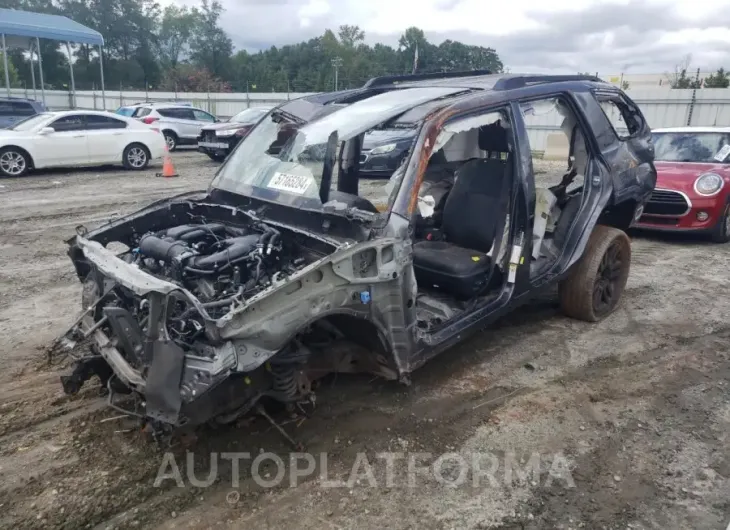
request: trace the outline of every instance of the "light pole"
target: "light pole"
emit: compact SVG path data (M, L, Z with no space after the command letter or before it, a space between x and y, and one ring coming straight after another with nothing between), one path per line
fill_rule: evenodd
M338 89L338 70L341 65L342 67L342 60L340 57L336 57L332 59L331 63L334 68L335 75L334 80L334 90L337 91Z

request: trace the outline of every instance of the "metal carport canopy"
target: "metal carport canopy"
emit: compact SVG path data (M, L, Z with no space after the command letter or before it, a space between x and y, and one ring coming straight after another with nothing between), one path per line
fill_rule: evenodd
M21 37L29 37L28 44L30 44L30 38L35 38L39 60L39 66L41 74L41 88L43 92L42 66L39 43L40 38L65 42L69 51L69 62L71 66L71 76L73 85L73 72L70 54L70 42L83 44L98 45L100 57L102 93L103 99L104 87L102 49L104 41L100 33L63 16L0 8L0 35L2 35L2 46L5 64L5 80L8 93L10 89L7 63L6 42L6 36ZM23 39L13 39L13 43Z

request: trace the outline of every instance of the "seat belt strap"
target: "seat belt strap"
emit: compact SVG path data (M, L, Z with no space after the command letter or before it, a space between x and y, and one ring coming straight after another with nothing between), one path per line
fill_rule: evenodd
M494 271L494 267L498 265L499 259L504 237L504 230L507 218L507 214L503 216L499 216L496 229L496 240L493 246L492 261L492 266L490 272L490 278ZM507 172L512 176L509 178L504 178L509 182L503 183L499 201L499 207L502 208L504 203L510 204L510 194L514 180L514 168L511 168L512 158L508 152L506 163L507 161L507 167L513 169ZM507 213L511 214L508 207Z

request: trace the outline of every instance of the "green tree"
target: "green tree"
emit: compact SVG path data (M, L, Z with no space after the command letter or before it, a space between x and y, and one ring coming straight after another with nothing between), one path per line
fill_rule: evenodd
M719 68L716 73L711 75L705 79L704 87L709 88L726 88L730 87L730 73L726 72L723 68Z
M180 61L181 57L185 56L188 52L191 39L196 22L196 16L185 6L179 7L175 5L168 5L163 12L159 33L157 39L160 58L165 66L175 68Z
M433 46L426 40L423 30L416 27L409 27L399 39L399 45L400 59L402 71L410 73L415 66L419 72L429 71L429 68L434 66L431 61L432 57L432 50ZM416 51L418 52L417 61L416 60Z
M201 7L193 9L195 19L194 34L190 43L190 58L195 65L209 69L214 76L226 78L230 75L230 59L233 49L232 41L220 27L219 22L223 9L218 0L202 0Z
M19 78L17 69L16 69L10 56L8 53L8 72L10 84L11 88L18 88L22 86ZM1 86L5 87L5 70L4 66L3 55L0 51L0 80Z
M193 65L187 64L180 64L176 68L167 70L160 84L162 90L173 92L230 92L231 88L228 83L212 75L211 72L204 68L198 68Z
M342 25L339 29L339 40L342 45L350 48L354 48L363 42L366 34L358 26Z
M690 68L692 58L691 54L687 54L674 68L674 73L670 75L667 75L671 88L678 89L687 89L702 88L702 80L697 77L692 78L687 75Z
M160 75L160 68L158 59L156 30L159 25L160 13L159 5L154 0L60 0L59 7L60 13L100 32L105 38L104 51L105 77L109 86L144 87L145 83L154 85L158 82ZM98 51L92 46L81 45L75 47L77 78L77 88L88 88L99 83Z
M0 6L63 15L100 32L105 37L104 60L106 85L111 88L137 89L177 86L180 92L195 85L198 90L208 90L199 83L211 83L211 91L217 84L226 83L236 90L305 92L330 90L334 85L334 59L339 58L338 81L339 88L353 88L376 76L412 72L415 52L418 48L418 72L488 69L499 73L503 66L495 50L487 47L469 46L450 39L437 46L429 42L421 29L411 26L401 35L397 49L383 44L366 45L364 31L356 25L342 25L334 31L328 29L321 35L300 43L267 49L252 53L240 49L234 56L232 41L220 26L223 9L219 0L200 0L199 6L169 5L162 10L157 0L0 0ZM70 83L64 43L42 39L41 46L45 84L49 88L62 88ZM77 89L99 88L99 52L94 46L74 45L72 51ZM9 54L21 80L30 81L30 64L24 51L12 49Z
M693 89L702 87L702 80L697 78L692 78L688 77L686 69L682 69L679 74L674 81L670 81L671 87L675 89Z
M450 40L446 40L438 46L436 57L435 65L439 70L446 71L473 70L482 70L486 69L496 73L502 72L503 64L493 49L466 45L462 43Z

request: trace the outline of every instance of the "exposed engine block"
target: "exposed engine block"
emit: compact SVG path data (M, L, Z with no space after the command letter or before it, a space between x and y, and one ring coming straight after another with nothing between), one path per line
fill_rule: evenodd
M179 284L191 291L211 314L218 313L236 301L240 302L270 285L273 278L292 273L304 263L304 259L292 256L291 249L284 249L280 231L262 223L246 228L233 227L218 223L180 225L158 232L145 234L139 239L138 246L126 258L151 274Z

